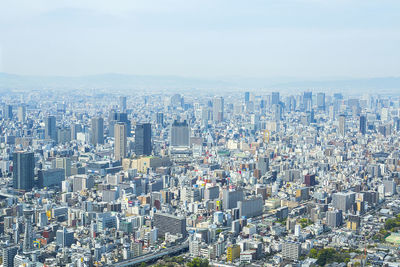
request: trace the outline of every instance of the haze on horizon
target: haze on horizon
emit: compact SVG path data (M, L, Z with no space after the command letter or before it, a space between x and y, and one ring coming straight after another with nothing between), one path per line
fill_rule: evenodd
M69 1L32 0L2 0L0 4L0 72L34 75L82 75L108 73L120 73L142 75L174 75L192 77L293 77L302 78L351 77L377 77L400 76L400 1L394 0L375 1L371 0L256 0L252 1L220 0L189 1L185 0L121 0L117 1L95 0Z

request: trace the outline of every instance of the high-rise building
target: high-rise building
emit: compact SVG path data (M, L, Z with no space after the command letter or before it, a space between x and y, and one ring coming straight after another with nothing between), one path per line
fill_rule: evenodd
M224 189L223 192L223 201L222 199L223 205L223 209L226 210L234 208L238 207L237 206L238 201L243 201L244 197L244 193L242 189L232 190L234 191L229 191L228 189Z
M222 122L224 119L224 101L223 97L215 97L213 100L213 121L218 122Z
M71 140L76 140L77 138L77 133L82 132L82 125L78 124L72 124L71 127Z
M306 176L305 174L304 180L304 184L309 187L314 186L316 185L315 176L317 175L313 174L307 174Z
M178 122L176 119L171 126L171 136L170 145L173 147L189 147L190 144L189 131L190 133L189 126L186 120L182 122Z
M7 120L11 120L13 117L13 109L12 105L5 105L3 111L3 118Z
M49 169L45 170L39 170L38 173L38 187L41 188L48 187L57 186L61 188L62 184L62 181L66 180L65 179L65 173L64 169Z
M317 106L319 110L325 110L325 93L318 93L317 96Z
M63 144L68 143L71 141L71 129L69 128L64 127L62 128L57 128L57 141L59 144Z
M167 232L171 234L181 234L185 237L187 233L186 230L186 218L182 217L172 216L174 215L163 213L158 213L154 214L154 227L158 228L158 236L160 237L164 237Z
M342 210L336 210L334 211L329 211L326 213L327 221L327 225L330 227L335 228L341 226L343 222L343 219Z
M304 92L303 95L303 111L311 111L312 103L312 92Z
M156 115L156 122L158 125L163 126L164 124L164 114L161 112L157 112Z
M245 92L244 95L245 104L246 103L248 103L250 99L250 93L249 92Z
M280 99L280 93L278 92L272 92L271 99L271 105L279 105Z
M23 245L23 253L31 251L33 248L33 237L32 218L34 212L32 209L28 208L23 210L25 221L25 227Z
M56 235L56 239L57 245L59 245L61 247L69 247L73 244L74 240L74 232L70 231L68 231L64 226L63 229L57 230Z
M23 105L22 105L18 107L17 114L18 121L24 123L26 119L26 107Z
M359 120L360 125L359 126L359 130L362 135L365 135L366 133L366 115L361 115L360 118L360 122Z
M151 155L152 150L151 135L151 124L149 123L138 123L137 125L136 123L135 134L135 154L139 156L142 155Z
M49 116L45 118L45 139L49 139L53 140L57 142L57 136L56 121L56 117L54 116Z
M239 215L241 219L244 215L244 217L249 218L262 215L263 209L263 204L264 202L262 196L258 196L253 198L240 201L238 201Z
M353 192L345 192L347 193L341 192L337 192L339 193L334 193L332 196L332 203L335 208L344 212L346 212L351 209L355 201L355 193Z
M65 173L65 177L67 177L71 176L71 159L68 157L58 157L52 161L53 168L57 168L64 169Z
M17 254L18 250L18 246L9 246L11 247L7 247L3 248L2 254L3 264L4 267L14 267L14 258Z
M128 114L125 112L119 112L111 111L109 117L109 135L110 137L114 137L114 125L119 122L125 123L126 125L126 133L127 137L130 137L131 135L131 123L129 119L128 118Z
M298 260L301 254L301 243L292 241L285 241L282 245L282 255L284 259L297 260Z
M343 137L345 136L346 128L346 116L343 114L342 113L339 117L339 134Z
M124 123L120 122L114 125L114 131L115 140L114 145L114 154L115 160L119 161L126 157L127 149L127 143L126 128L126 124Z
M94 145L100 144L104 144L104 122L103 118L99 117L96 117L91 119L91 144Z
M34 165L35 167L34 152L15 152L13 155L13 185L14 189L20 189L28 191L32 189L34 184Z
M121 112L126 112L127 104L127 98L124 96L120 96L119 101L120 99L120 105L119 105Z

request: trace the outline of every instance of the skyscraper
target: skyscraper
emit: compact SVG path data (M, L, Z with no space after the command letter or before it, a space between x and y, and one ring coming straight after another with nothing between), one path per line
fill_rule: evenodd
M26 119L26 108L23 104L22 106L19 106L18 109L17 113L18 121L24 123Z
M366 133L366 117L365 115L361 115L360 117L360 121L359 130L361 134L365 135Z
M342 210L336 210L334 211L329 211L326 213L327 221L327 225L333 228L335 228L341 226L343 222L343 219Z
M127 103L127 98L124 96L120 96L119 101L120 99L120 110L121 112L125 112L126 111Z
M91 144L94 145L100 144L104 144L104 122L103 118L99 117L94 117L96 118L92 118L91 123Z
M13 117L13 109L12 105L5 105L3 111L3 118L7 120L11 120Z
M50 139L56 141L57 141L57 136L56 121L56 117L54 116L49 116L45 118L45 139Z
M33 210L29 208L23 210L25 221L25 227L23 245L23 253L31 251L33 248L33 235L32 222Z
M271 99L271 105L278 105L280 101L280 93L278 92L272 92Z
M152 150L151 135L151 124L149 123L138 123L137 125L136 123L135 134L135 154L139 156L142 155L151 155Z
M124 112L119 112L111 111L109 117L109 135L110 137L114 137L114 127L115 123L121 122L125 123L126 127L126 133L127 137L131 136L131 123L129 119L128 118L128 114Z
M317 106L319 110L325 110L325 93L318 93L317 96Z
M189 132L190 132L189 127L186 120L182 122L178 122L176 119L171 126L171 141L170 145L172 146L187 147L190 145Z
M248 103L250 99L250 93L249 92L245 92L244 99L245 99L245 103Z
M120 122L114 125L114 134L115 138L114 147L114 154L115 160L119 161L126 157L127 149L127 141L126 130L126 126L124 123Z
M213 120L216 122L222 122L224 119L224 99L221 97L215 97L213 100Z
M342 113L339 117L339 134L343 137L345 136L346 126L346 116L343 114Z
M303 110L306 111L311 111L312 101L312 92L304 92L303 95Z
M15 152L13 155L13 185L14 189L20 189L28 191L33 188L34 180L34 168L35 164L34 157L34 152Z
M163 126L164 124L164 114L161 112L157 112L156 115L156 122L158 125Z
M14 259L15 255L17 255L18 250L18 246L10 246L12 247L7 247L3 248L2 259L3 257L3 266L6 267L14 267Z

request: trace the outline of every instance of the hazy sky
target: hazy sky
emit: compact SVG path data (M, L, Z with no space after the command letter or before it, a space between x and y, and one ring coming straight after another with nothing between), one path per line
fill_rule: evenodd
M400 76L400 0L200 0L196 1L184 0L65 0L0 0L0 72L41 75L78 75L108 73L144 74L149 75L173 75L199 77L237 76L244 77L298 77L303 78Z

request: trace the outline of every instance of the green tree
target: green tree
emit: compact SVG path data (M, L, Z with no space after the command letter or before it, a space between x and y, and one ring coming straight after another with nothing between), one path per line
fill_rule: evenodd
M195 258L194 259L186 265L189 267L208 267L209 265L209 263L207 259Z
M318 251L314 248L312 248L309 253L308 256L311 258L317 258L318 256Z

